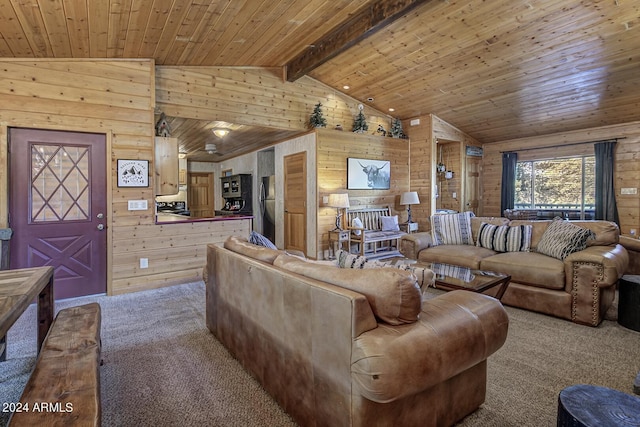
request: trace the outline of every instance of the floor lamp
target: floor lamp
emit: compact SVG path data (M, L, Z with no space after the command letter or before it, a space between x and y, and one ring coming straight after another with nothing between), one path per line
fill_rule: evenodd
M407 223L412 223L411 205L420 203L418 195L414 190L410 192L406 192L402 193L400 201L400 205L407 205L407 209L408 215Z
M331 207L336 208L336 217L335 228L331 231L342 231L341 223L341 219L342 215L341 209L348 208L350 207L349 202L348 194L340 193L330 194L329 197L328 206Z

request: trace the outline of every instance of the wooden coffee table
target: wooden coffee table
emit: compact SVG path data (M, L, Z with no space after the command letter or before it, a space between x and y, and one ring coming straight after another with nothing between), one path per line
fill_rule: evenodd
M435 277L435 287L440 289L449 290L455 290L460 289L480 293L500 285L495 297L500 300L504 294L511 280L511 276L500 273L480 270L440 263L419 262L411 265L428 268L434 271Z

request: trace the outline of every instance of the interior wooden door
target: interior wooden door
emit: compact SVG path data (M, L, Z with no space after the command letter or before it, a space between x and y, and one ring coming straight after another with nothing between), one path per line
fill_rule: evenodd
M475 215L479 215L480 181L480 176L482 160L482 157L476 156L466 156L466 176L463 184L465 189L464 193L465 201L465 210L474 212Z
M301 152L284 157L284 249L301 251L306 254L306 224L307 212L306 208L307 188L306 152Z
M57 299L102 293L106 293L107 238L106 231L106 138L104 134L95 134L29 129L11 129L9 133L10 165L9 207L10 215L10 225L14 233L10 243L10 268L22 268L44 266L54 266L54 295Z
M192 218L209 218L214 216L214 174L203 172L190 172L188 175L188 188L187 201L189 210Z

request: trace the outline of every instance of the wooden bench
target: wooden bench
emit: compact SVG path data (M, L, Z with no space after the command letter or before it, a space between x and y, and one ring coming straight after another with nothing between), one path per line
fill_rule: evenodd
M34 369L26 385L17 407L22 410L13 413L8 424L13 427L24 426L101 426L100 377L99 373L101 345L100 337L101 319L101 310L99 304L91 303L85 305L64 309L59 312L44 341Z
M380 207L372 207L348 209L345 217L347 228L351 233L349 242L358 243L360 255L372 257L377 257L381 255L392 256L399 253L399 241L406 233L400 230L394 231L382 231L382 225L380 217L385 216L392 216L392 210L390 206L384 206ZM363 227L353 227L353 220L354 218L358 218L363 222ZM382 242L384 245L377 245ZM356 233L360 230L360 234Z

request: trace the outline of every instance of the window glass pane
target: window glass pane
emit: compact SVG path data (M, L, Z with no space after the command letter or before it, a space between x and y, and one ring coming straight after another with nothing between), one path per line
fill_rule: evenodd
M584 211L593 211L595 202L595 156L519 162L516 168L515 208L534 208L544 210L560 210L566 213L581 212L584 206Z

